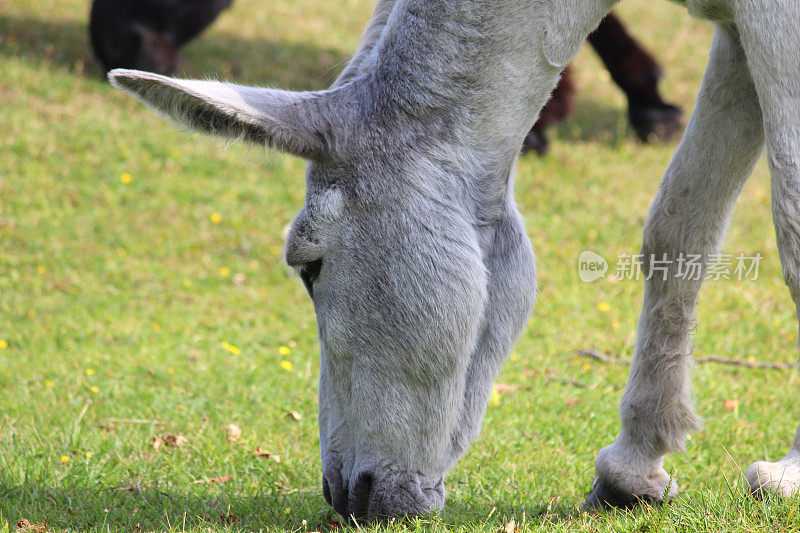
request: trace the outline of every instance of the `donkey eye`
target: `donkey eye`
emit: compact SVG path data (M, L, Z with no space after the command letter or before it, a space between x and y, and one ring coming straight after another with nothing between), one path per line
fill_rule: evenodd
M313 296L313 285L320 273L322 266L322 258L311 262L305 263L298 267L298 273L302 280L310 296Z

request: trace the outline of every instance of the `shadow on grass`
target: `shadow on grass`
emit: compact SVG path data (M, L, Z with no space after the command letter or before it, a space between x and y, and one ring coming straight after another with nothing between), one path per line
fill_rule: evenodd
M579 87L573 113L565 121L554 128L554 138L575 142L575 141L584 142L589 141L598 142L610 146L616 146L622 141L634 136L633 130L629 125L627 117L627 108L623 106L619 107L613 107L596 102L582 94Z
M181 493L170 487L140 486L135 483L119 486L51 487L28 483L11 485L0 482L0 519L15 523L20 519L26 519L33 523L43 523L52 529L75 529L100 528L154 531L189 528L194 529L223 526L236 531L250 531L268 528L301 530L305 527L325 531L331 528L328 522L340 520L333 511L327 508L320 490L311 489L284 495L278 491L252 494L238 493L239 488L222 485L199 486L192 492Z
M243 494L235 486L213 485L200 487L193 493L180 493L172 488L131 484L122 486L48 487L28 483L11 485L0 480L0 528L6 520L12 528L21 518L36 524L45 524L52 530L74 529L83 530L91 528L158 531L223 527L232 531L274 530L299 531L340 531L344 521L325 504L320 486L285 494L276 491L271 493ZM554 524L575 521L576 509L545 503L519 509L502 504L463 502L449 500L441 516L418 519L423 530L453 527L470 530L496 531L513 518L517 524Z
M348 52L318 47L307 43L289 43L266 40L248 40L234 35L209 32L199 37L184 49L184 65L176 75L223 77L253 84L272 85L290 89L318 89L330 85L341 67L349 57ZM104 72L94 57L89 42L87 22L69 21L48 21L0 15L0 60L10 57L21 57L27 61L65 70L73 74L104 81Z

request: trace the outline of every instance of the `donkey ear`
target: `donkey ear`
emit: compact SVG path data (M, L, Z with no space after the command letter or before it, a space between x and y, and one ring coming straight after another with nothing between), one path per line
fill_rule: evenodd
M611 9L616 0L605 0L583 4L579 4L550 0L542 4L546 10L544 15L545 33L542 44L545 60L552 66L563 70L578 52L585 41L587 35L597 27L602 19Z
M311 92L295 92L245 86L213 81L183 80L135 70L116 69L109 72L109 80L113 86L129 93L170 118L194 130L261 143L307 159L317 160L329 155L334 134L334 124L340 122L333 116L330 99L331 91Z

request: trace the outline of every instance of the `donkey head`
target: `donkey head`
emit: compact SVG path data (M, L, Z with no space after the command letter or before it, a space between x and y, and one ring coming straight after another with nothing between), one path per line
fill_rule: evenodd
M389 119L368 88L351 82L327 91L298 93L205 81L180 80L137 71L117 70L110 72L110 82L192 129L265 144L308 160L305 204L295 219L286 244L286 261L297 271L313 301L318 321L321 355L319 423L325 499L342 515L365 519L421 514L444 505L443 477L477 434L494 378L526 320L532 305L535 281L532 254L510 194L506 193L484 211L475 200L485 194L469 182L469 168L459 169L442 147L447 141L426 141L423 128ZM504 190L508 185L510 162L501 178Z

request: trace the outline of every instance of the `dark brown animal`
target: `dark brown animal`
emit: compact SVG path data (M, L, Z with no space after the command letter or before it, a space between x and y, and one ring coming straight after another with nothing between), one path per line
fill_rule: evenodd
M92 5L89 28L91 44L98 59L106 70L117 68L130 68L168 74L176 70L180 63L179 49L210 25L223 10L231 5L232 0L95 0Z
M664 102L658 90L658 80L664 75L657 62L626 30L621 21L612 13L605 18L594 32L588 36L588 40L605 65L614 81L624 92L628 100L628 118L639 139L644 143L654 139L667 140L682 130L681 111L677 106ZM565 119L573 108L575 88L568 66L548 103L541 112L538 120L524 140L523 152L532 150L543 155L548 147L546 132L548 127Z

